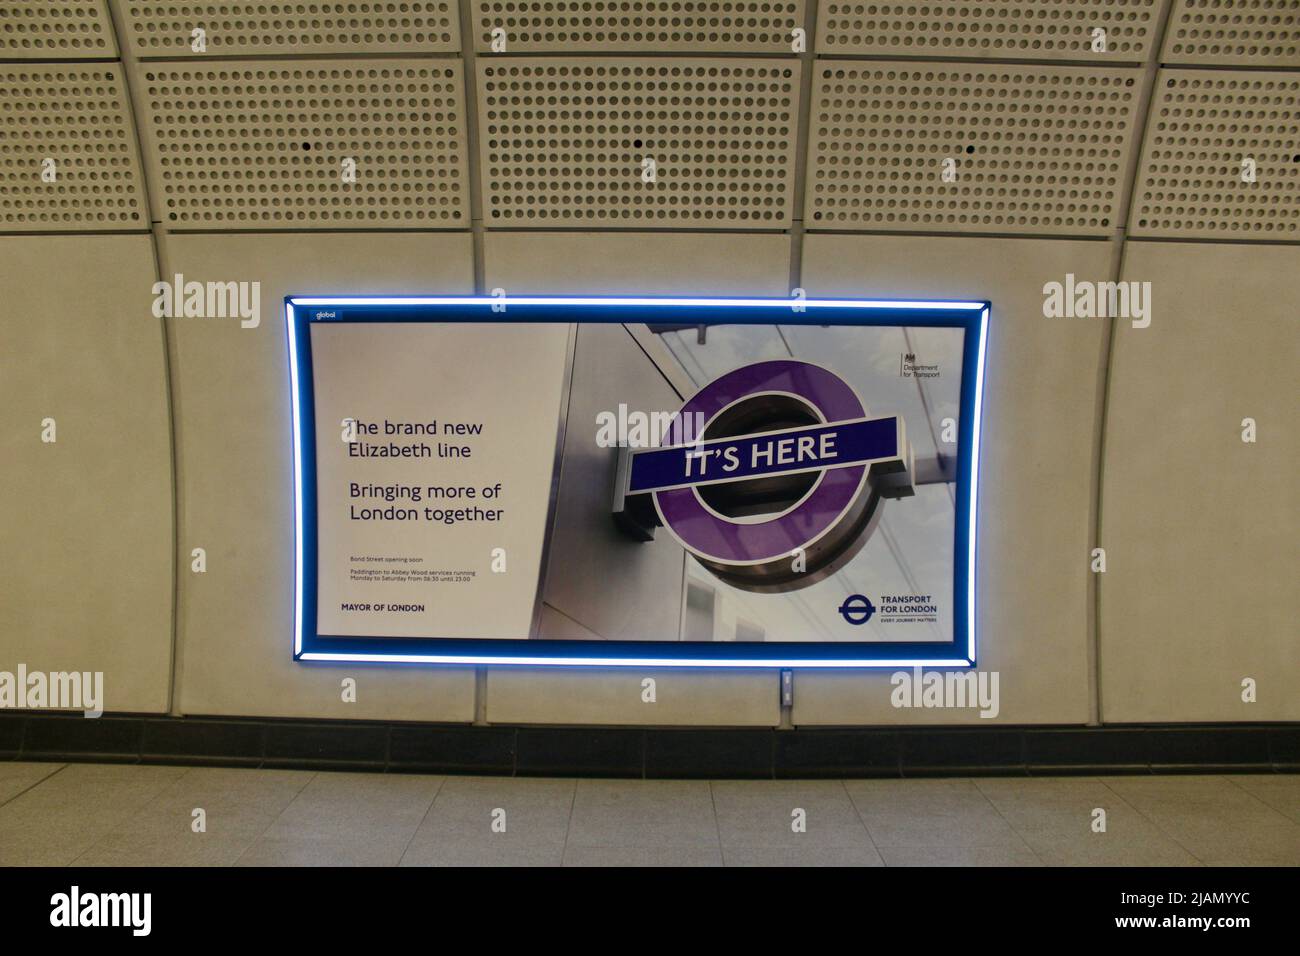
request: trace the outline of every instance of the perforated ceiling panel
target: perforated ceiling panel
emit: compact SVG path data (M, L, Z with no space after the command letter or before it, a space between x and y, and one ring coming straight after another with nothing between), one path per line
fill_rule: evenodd
M819 61L812 104L806 218L808 228L1103 235L1114 231L1137 99L1136 70L1060 67L971 66L885 62Z
M1135 187L1130 232L1136 236L1232 239L1300 239L1300 77L1297 73L1167 70L1160 72Z
M186 64L141 66L139 83L151 145L151 184L160 192L156 206L164 224L174 228L294 228L360 226L396 228L456 227L467 224L463 102L460 61L446 60L378 60L364 66L323 61L274 61L204 66Z
M1179 64L1232 64L1300 68L1300 0L1175 0L1176 5L1166 32L1161 62Z
M125 87L119 64L85 65L0 65L0 219L0 232L144 230L149 228L134 134L127 111Z
M104 0L3 0L0 4L0 58L33 59L114 58L118 54Z
M189 0L139 2L116 0L126 17L126 36L122 42L130 44L139 58L172 58L209 55L299 54L409 52L446 52L459 50L458 6L455 0L407 0L401 3L360 0L304 3L261 0L225 0L219 4ZM198 51L194 30L201 29L207 52Z
M1145 58L1151 46L1163 0L822 0L818 15L817 52L826 54L1027 59L1057 61L1137 62Z
M480 59L478 93L484 220L487 225L541 227L588 225L785 228L790 221L800 76L798 61L721 59Z
M473 0L476 50L493 52L493 41L506 44L501 53L614 51L619 52L756 52L793 54L794 29L803 29L806 0L735 0L727 3L671 0Z

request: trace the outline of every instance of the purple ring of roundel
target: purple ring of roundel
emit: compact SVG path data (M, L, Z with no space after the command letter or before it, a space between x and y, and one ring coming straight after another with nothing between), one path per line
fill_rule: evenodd
M851 503L861 484L867 466L857 465L825 471L819 485L792 511L763 522L741 524L717 516L705 508L691 488L654 493L663 521L684 544L703 556L725 563L759 562L783 556L824 534ZM820 411L828 423L865 417L865 409L851 387L834 373L813 364L792 360L773 360L746 366L724 375L704 387L684 405L678 415L700 413L707 422L728 405L753 394L778 391L798 396Z

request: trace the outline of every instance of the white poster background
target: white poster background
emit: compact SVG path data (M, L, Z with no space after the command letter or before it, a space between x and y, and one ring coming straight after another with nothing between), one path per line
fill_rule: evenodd
M321 635L388 637L530 638L548 515L570 332L567 324L316 323L311 326L317 445L318 561L318 628ZM343 439L344 418L379 425L379 434L357 433L357 442L371 445L430 446L434 457L358 457ZM498 521L459 521L450 524L426 518L425 508L447 511L474 508L503 511ZM421 501L352 496L352 486L417 486ZM353 509L415 509L419 520L353 520ZM436 434L416 436L384 434L386 423L436 423ZM428 487L474 488L475 497L430 498ZM439 445L470 447L469 457L439 457ZM482 426L480 434L454 434L447 427L455 423ZM493 550L504 549L505 574L493 571ZM487 497L498 482L503 486L499 497Z

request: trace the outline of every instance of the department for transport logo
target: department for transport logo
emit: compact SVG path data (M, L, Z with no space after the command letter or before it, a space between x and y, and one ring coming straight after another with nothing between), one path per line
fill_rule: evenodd
M713 380L685 403L669 427L665 447L628 451L621 461L615 511L626 528L646 540L660 524L705 567L732 585L750 591L788 591L810 585L837 571L858 552L877 524L881 499L913 495L913 458L901 416L871 417L850 384L825 367L798 360L772 360L745 366ZM704 429L686 435L684 423L705 422Z
M939 364L918 362L916 354L908 351L900 356L899 375L903 378L926 379L939 378L941 374Z

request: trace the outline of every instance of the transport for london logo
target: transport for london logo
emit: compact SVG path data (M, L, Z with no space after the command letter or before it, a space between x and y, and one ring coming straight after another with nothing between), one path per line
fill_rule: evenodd
M756 592L785 592L808 586L836 572L860 550L879 521L881 500L913 495L913 457L900 416L871 417L852 387L827 368L797 360L776 360L747 365L712 381L687 401L670 424L664 447L622 452L613 511L622 528L645 541L661 525L710 572L737 587ZM683 423L706 422L703 430L687 430Z
M875 612L876 608L866 596L859 594L847 596L837 611L849 624L860 625L867 623Z

